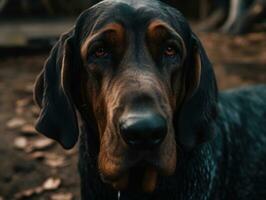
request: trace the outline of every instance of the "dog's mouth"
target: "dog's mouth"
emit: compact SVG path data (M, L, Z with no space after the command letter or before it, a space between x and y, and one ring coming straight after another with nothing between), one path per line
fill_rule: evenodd
M113 179L107 179L103 177L104 181L110 184L117 190L126 190L136 192L152 193L155 190L157 182L157 179L159 171L153 166L147 163L138 163L137 165L131 168L124 173L120 177Z
M110 184L114 189L121 191L129 191L141 193L153 193L155 190L158 183L159 177L169 176L175 173L176 165L176 145L174 136L173 131L169 131L164 140L161 144L152 148L144 149L136 149L131 146L127 146L122 142L118 145L107 143L102 142L99 156L98 161L98 166L101 176L102 180L106 183Z

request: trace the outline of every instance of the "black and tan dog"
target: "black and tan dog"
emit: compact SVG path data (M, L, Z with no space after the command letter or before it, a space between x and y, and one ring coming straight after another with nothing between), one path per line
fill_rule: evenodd
M120 199L185 200L205 200L212 199L223 200L266 199L266 87L261 86L218 94L213 70L206 54L198 39L192 32L184 17L175 8L154 0L139 1L135 0L107 0L93 6L81 14L72 30L62 36L53 49L41 73L37 79L35 90L35 99L42 109L37 124L37 130L47 136L56 140L68 149L74 146L80 136L79 164L81 180L81 195L83 200L94 200L117 199L119 193Z

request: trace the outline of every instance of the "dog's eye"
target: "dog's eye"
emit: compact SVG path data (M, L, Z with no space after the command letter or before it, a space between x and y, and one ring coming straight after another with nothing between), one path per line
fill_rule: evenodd
M95 42L91 45L89 46L88 51L88 58L97 59L98 58L105 58L109 56L111 51L108 45L107 45L102 41L97 41Z
M94 55L95 57L100 58L105 57L109 55L109 53L108 49L107 49L104 47L99 47L95 50Z
M164 53L164 55L168 57L172 57L176 56L177 52L177 51L176 47L172 46L173 45L169 45L165 48Z

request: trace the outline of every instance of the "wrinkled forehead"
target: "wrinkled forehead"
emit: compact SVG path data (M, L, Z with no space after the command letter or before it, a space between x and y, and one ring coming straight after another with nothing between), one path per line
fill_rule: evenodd
M124 4L136 9L142 8L145 7L155 8L160 6L160 1L154 0L106 0L102 1L103 3L120 4Z
M144 32L153 21L160 21L164 23L169 28L176 31L182 39L186 40L187 33L189 29L186 22L184 18L180 12L158 1L154 0L147 0L143 1L137 0L106 0L97 4L87 11L92 13L90 14L93 15L86 19L87 23L84 24L85 28L82 30L86 30L83 39L84 39L95 33L100 31L109 24L120 24L129 31L136 32Z

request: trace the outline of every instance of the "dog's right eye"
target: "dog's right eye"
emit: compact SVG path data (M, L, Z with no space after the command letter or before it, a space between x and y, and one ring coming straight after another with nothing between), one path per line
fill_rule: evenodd
M109 54L108 50L104 47L100 47L96 49L94 53L94 56L98 58L100 58L108 56Z
M99 59L108 58L111 54L110 48L106 45L101 42L97 42L94 44L90 47L89 46L88 53L88 59Z

